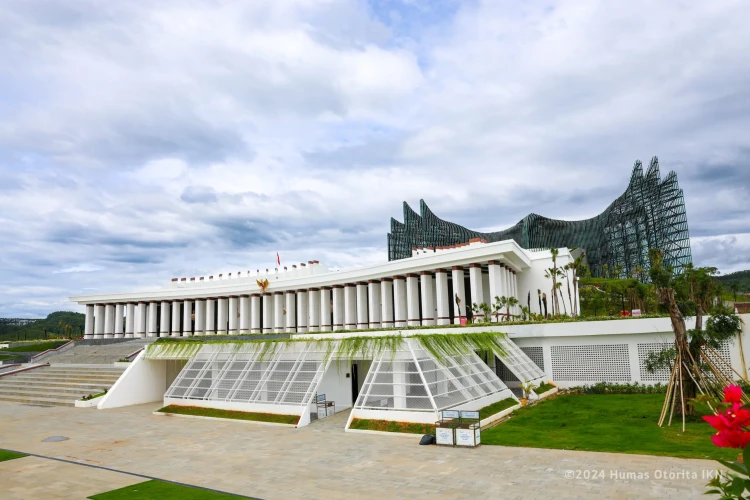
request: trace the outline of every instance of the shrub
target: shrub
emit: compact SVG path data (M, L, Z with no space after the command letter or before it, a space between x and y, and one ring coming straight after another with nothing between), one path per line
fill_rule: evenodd
M666 393L666 385L659 383L653 385L639 384L638 382L621 384L604 382L600 382L592 385L579 386L565 389L565 392L569 394L655 394Z

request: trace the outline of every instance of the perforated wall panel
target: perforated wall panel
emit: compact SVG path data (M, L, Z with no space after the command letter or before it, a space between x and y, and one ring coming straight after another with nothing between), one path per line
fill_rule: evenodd
M639 362L639 369L641 381L648 382L668 382L670 373L666 368L652 373L647 370L645 364L646 359L650 353L655 353L668 348L673 347L673 343L643 343L637 345Z
M619 382L620 381L631 381L631 375L627 344L613 344L609 345L555 346L551 346L551 356L553 380L560 381L590 381L594 382L605 381Z

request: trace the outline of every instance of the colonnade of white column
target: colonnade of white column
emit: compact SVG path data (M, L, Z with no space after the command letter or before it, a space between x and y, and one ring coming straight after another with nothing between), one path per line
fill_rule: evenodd
M469 292L465 289L466 269L462 266L454 266L450 269L425 270L409 274L316 288L203 298L97 304L86 304L84 336L89 339L206 335L222 334L295 333L356 329L459 324L468 317L485 319L482 311L471 311L474 304L488 303L492 308L496 297L515 297L520 301L516 271L503 262L489 261L486 267L478 263L468 265ZM511 307L511 314L518 314L519 306ZM499 320L494 314L491 321Z

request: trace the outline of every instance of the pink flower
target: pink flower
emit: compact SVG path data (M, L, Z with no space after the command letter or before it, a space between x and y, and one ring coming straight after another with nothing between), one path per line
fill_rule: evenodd
M741 403L741 399L743 395L743 391L739 386L735 385L731 385L724 388L724 401L731 403Z
M741 408L740 403L733 403L732 406L723 412L713 415L704 416L703 419L718 431L722 432L726 430L733 431L737 431L748 425L750 422L750 411Z
M718 447L743 448L750 443L750 432L739 430L726 430L716 433L712 438L712 442Z

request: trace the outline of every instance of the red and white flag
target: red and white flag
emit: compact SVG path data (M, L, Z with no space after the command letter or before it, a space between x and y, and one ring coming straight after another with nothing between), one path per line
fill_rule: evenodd
M277 265L281 266L279 265L281 265L279 253L277 251Z

